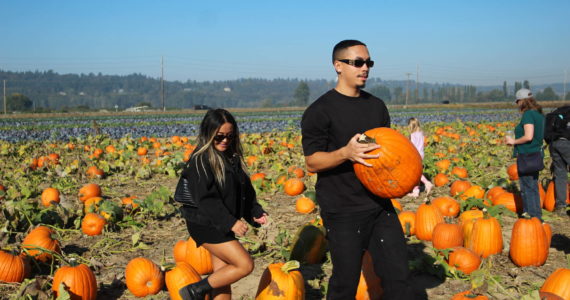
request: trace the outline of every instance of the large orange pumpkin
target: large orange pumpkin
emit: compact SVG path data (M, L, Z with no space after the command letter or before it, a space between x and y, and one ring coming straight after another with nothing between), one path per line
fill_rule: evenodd
M559 268L554 271L545 281L540 289L541 292L549 292L561 297L566 300L570 299L570 269L566 268Z
M190 236L187 241L178 241L175 245L173 249L173 255L176 262L186 262L191 265L193 269L201 275L209 274L213 272L213 267L210 252L203 247L197 247L195 242Z
M42 225L37 227L31 231L27 235L22 242L22 248L27 250L27 255L31 256L40 261L46 262L52 258L52 254L45 252L38 248L43 248L56 253L61 253L60 244L58 240L54 238L55 234L54 231L50 228Z
M546 234L544 229L539 219L535 217L531 218L521 218L517 220L513 226L510 244L510 248L509 253L512 260L518 267L531 266L540 266L544 264L548 255L548 250Z
M485 217L476 220L473 226L473 230L470 237L469 248L482 257L485 258L493 254L496 254L501 252L503 248L503 241L501 227L497 219L493 217Z
M72 300L95 300L97 297L97 283L95 275L87 265L83 264L80 264L76 266L62 266L55 272L52 286L52 290L58 297L60 284L64 284L66 289L70 295Z
M305 299L304 279L298 269L300 264L296 261L290 261L286 263L274 263L269 265L261 276L255 300L275 299L292 300L298 300Z
M359 163L354 163L354 169L357 177L368 190L374 194L383 198L399 198L408 194L415 186L419 184L423 169L421 157L414 145L403 135L394 129L381 127L369 130L363 134L365 142L371 141L381 146L381 147L367 153L380 156L374 159L366 159L365 161L373 166L369 167Z
M140 257L131 260L127 265L125 271L125 278L127 287L131 293L137 297L143 297L156 294L161 290L164 285L164 275L158 266L154 262L149 259Z
M21 283L24 279L29 276L31 270L28 259L22 256L16 255L0 250L0 281L7 282Z
M165 282L170 295L170 299L175 300L183 300L179 293L179 290L183 287L189 284L195 283L201 280L201 277L191 265L186 262L180 261L176 262L176 266L170 270L166 272L165 277ZM206 300L210 299L209 294L205 298Z
M445 222L438 208L430 204L422 203L418 208L416 214L416 223L415 221L416 229L416 237L421 240L428 241L432 240L433 231L437 224Z
M444 249L458 247L463 245L463 235L462 230L460 225L456 224L442 223L438 223L435 227L433 231L432 238L432 243L434 248L439 249Z

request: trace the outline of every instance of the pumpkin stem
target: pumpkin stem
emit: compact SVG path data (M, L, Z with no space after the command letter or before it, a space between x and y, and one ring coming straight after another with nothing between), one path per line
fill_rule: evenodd
M370 143L374 143L377 141L373 138L369 137L363 133L363 134L360 135L357 141L360 143L366 144Z
M295 260L293 260L286 262L281 268L281 269L284 273L288 273L293 270L298 269L300 268L300 264L299 261Z

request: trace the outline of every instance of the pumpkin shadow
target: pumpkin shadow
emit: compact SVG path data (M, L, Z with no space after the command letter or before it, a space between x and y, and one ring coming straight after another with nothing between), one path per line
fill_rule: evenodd
M415 293L417 299L428 299L426 290L439 286L445 282L445 270L437 264L434 264L436 259L424 252L426 246L422 243L408 243L408 256L409 264L411 269L410 282Z
M98 289L97 298L100 299L106 299L111 300L120 299L123 295L127 289L125 283L116 278L109 284L100 284L99 291Z
M551 247L556 249L560 251L564 251L565 255L570 253L570 238L565 235L556 233L552 236L551 243Z

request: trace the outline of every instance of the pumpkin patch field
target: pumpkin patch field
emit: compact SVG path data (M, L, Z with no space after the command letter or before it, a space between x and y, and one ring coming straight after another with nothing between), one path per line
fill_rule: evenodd
M199 113L141 115L65 116L0 119L0 299L178 299L175 290L212 272L210 254L190 239L173 194L181 169L194 149L197 126L203 115ZM423 190L417 199L399 190L391 200L398 213L407 241L411 283L418 294L431 299L544 299L570 299L570 218L553 214L553 190L549 152L545 151L545 167L539 178L544 222L519 216L522 206L512 148L504 144L505 132L514 128L520 115L510 110L409 110L391 110L393 129L408 137L407 120L411 116L419 118L426 139L422 173L435 184L429 194ZM301 112L292 110L273 113L236 112L247 166L259 200L269 215L269 223L259 228L251 228L240 241L254 258L255 266L253 273L232 285L233 299L276 299L275 293L290 299L324 299L332 269L315 190L317 175L305 169L299 126ZM381 281L374 273L369 255L365 252L357 299L382 299ZM400 151L413 151L391 141L382 150L386 155Z

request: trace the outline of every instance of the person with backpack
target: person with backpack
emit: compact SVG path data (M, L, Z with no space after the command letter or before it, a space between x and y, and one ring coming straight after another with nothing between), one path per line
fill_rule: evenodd
M566 202L567 196L567 184L568 168L570 164L570 104L556 109L552 112L546 115L546 119L544 139L549 146L550 155L552 160L551 170L554 176L555 194L555 201L556 201L554 213L560 216L567 216L567 206Z

